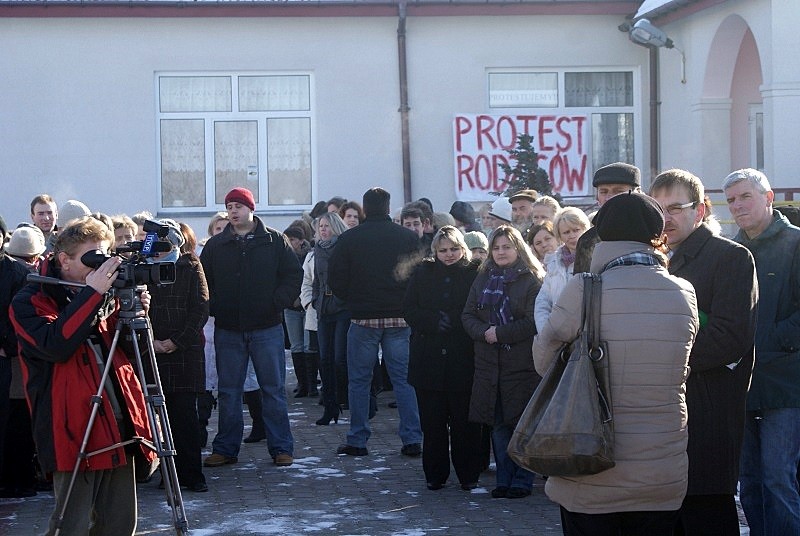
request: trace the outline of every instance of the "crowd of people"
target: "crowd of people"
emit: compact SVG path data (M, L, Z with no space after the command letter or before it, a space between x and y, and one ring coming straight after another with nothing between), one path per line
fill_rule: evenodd
M475 490L494 453L493 499L520 499L531 495L536 475L513 461L505 451L522 413L561 345L574 341L580 329L584 271L602 275L601 338L608 344L616 466L593 476L546 477L545 493L560 506L563 532L570 535L738 535L737 489L752 535L800 535L800 231L777 209L767 176L750 168L731 173L721 184L739 232L732 240L722 237L701 180L686 170L670 169L655 177L647 194L641 191L641 172L631 164L613 163L595 171L596 213L582 210L530 189L512 192L478 208L459 200L440 213L423 197L392 212L390 194L379 186L365 191L360 203L340 197L320 202L281 232L257 216L253 192L238 186L225 195L225 211L213 216L201 241L186 223L160 219L162 245L152 261L175 264L175 283L139 289L136 315L149 318L157 367L170 417L178 479L188 492L208 491L204 468L237 464L241 444L264 441L276 467L293 465L295 448L286 398L319 397L321 416L312 422L326 427L346 416L349 429L336 455L369 456L370 422L378 414L377 393L391 388L399 418L400 455L422 458L422 479L431 492L447 486L453 468L461 490ZM145 442L153 434L139 373L150 380L155 372L134 358L139 339L112 345L121 310L114 288L122 261L134 255L150 214L106 216L73 199L60 207L44 193L31 201L31 220L9 230L0 219L0 496L26 498L51 485L57 498L50 529L79 534L134 534L136 523L136 484L149 480L158 462ZM78 465L83 478L71 481L90 413L90 400L101 406L88 438L88 456ZM286 390L288 349L297 381L293 393ZM217 407L218 425L206 459L211 411ZM30 272L57 279L63 284L25 281ZM244 436L243 404L253 421L249 437ZM67 487L71 506L59 520Z

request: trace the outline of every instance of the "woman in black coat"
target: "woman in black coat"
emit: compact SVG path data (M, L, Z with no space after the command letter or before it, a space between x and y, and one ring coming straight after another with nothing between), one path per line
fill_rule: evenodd
M197 410L198 397L205 392L205 361L202 331L209 314L209 292L201 263L192 251L193 245L183 253L178 249L185 244L185 239L177 224L171 220L162 220L170 229L169 239L173 246L172 251L158 257L157 262L176 262L176 283L161 286L149 284L152 302L149 314L153 329L154 347L165 399L169 413L174 445L176 450L175 465L181 485L192 491L204 492L208 490L202 470L201 451L201 431Z
M470 406L470 420L492 426L492 443L497 469L496 474L497 484L492 493L493 498L522 498L531 494L533 474L516 464L505 452L517 422L540 380L533 366L532 344L536 329L533 318L533 306L543 278L544 270L516 229L506 224L494 229L489 239L490 257L482 264L481 269L472 286L462 317L464 328L475 344L475 371Z
M474 366L473 342L463 328L460 317L472 283L476 276L478 263L470 262L470 252L464 241L463 235L457 228L448 225L439 229L432 242L431 249L434 257L425 259L417 268L408 285L403 304L404 317L411 329L408 383L415 386L424 441L423 456L423 467L428 488L432 490L442 489L449 476L451 459L462 489L470 490L476 487L482 467L481 441L481 428L479 424L469 422L468 417Z

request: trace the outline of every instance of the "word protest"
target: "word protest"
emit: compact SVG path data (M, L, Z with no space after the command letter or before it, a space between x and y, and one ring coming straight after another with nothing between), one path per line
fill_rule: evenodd
M456 198L463 201L485 201L493 199L489 192L502 192L506 186L506 176L498 164L505 163L514 166L514 162L506 152L516 147L517 138L521 133L533 136L533 146L538 155L540 167L548 173L555 193L559 193L564 197L588 196L591 184L587 147L590 142L588 117L584 115L482 115L460 114L455 117L453 126L454 136L454 161Z

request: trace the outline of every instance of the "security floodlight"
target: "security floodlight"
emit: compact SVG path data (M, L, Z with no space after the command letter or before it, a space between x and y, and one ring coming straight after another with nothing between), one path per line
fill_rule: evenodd
M634 24L630 30L629 36L632 41L638 44L649 46L671 48L675 47L673 41L668 37L664 31L652 24L646 19L640 19Z

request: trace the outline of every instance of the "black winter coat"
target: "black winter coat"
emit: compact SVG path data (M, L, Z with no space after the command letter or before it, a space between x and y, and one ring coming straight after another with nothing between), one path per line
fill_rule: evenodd
M488 344L484 337L485 331L491 326L489 309L478 307L478 302L489 279L489 271L480 273L473 283L462 317L464 328L475 343L475 372L469 412L470 421L493 425L499 390L505 424L515 425L542 377L535 372L532 353L532 345L536 329L533 314L534 302L543 282L525 268L520 268L522 272L514 282L507 285L505 291L509 297L513 321L496 329L498 344Z
M0 252L0 346L4 351L7 359L16 356L18 352L16 336L8 316L9 307L14 296L26 283L26 279L29 271L23 264Z
M174 284L159 286L150 284L149 288L152 298L149 314L152 323L155 340L171 340L178 348L175 352L156 354L157 361L164 392L189 392L200 393L205 391L205 365L203 328L208 318L208 290L202 266L198 258L192 254L183 254L176 263L176 280Z
M230 224L220 233L210 238L204 247L200 257L208 285L210 296L210 315L215 317L215 327L235 331L247 331L272 327L281 324L283 309L291 307L299 296L303 273L296 255L283 234L276 230L266 227L258 217L254 217L256 224L254 231L244 236L237 235Z
M408 381L414 388L436 391L471 392L474 369L474 346L472 340L463 328L460 317L472 284L477 274L478 263L469 262L464 259L448 267L438 260L428 259L418 266L409 283L403 303L404 318L411 328ZM439 329L440 311L445 313L450 320L451 327L443 331Z
M340 235L329 262L328 282L334 294L345 301L345 307L352 313L352 319L403 318L402 305L407 283L404 268L418 260L419 238L415 233L392 222L388 216L369 217L361 224Z
M689 495L734 494L736 490L744 425L746 398L754 362L754 338L758 297L758 286L753 258L747 249L730 240L715 235L702 223L674 252L668 267L670 273L688 280L695 287L698 309L707 315L708 321L698 332L689 359L691 371L686 383L686 394L689 417L688 455L689 459ZM733 369L727 366L739 362Z

